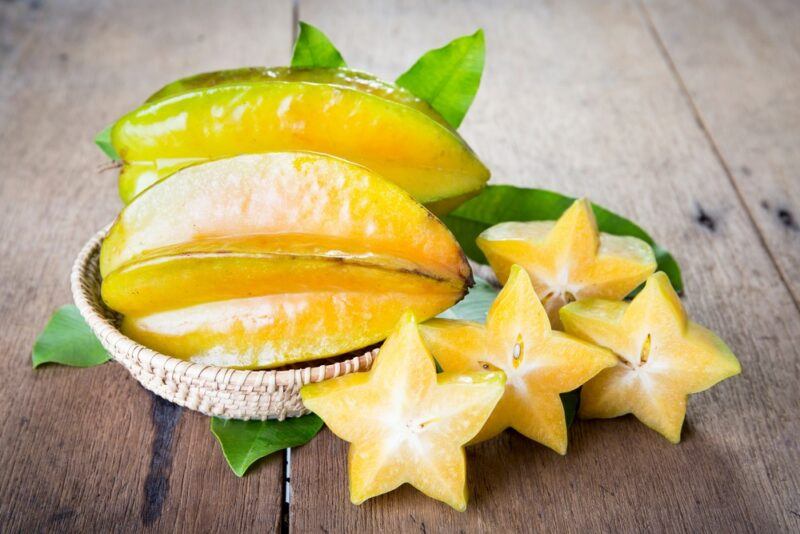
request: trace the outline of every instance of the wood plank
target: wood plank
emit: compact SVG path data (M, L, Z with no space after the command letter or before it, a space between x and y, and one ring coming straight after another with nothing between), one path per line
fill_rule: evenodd
M348 504L345 445L327 432L292 454L293 498L289 525L299 531L532 531L786 531L799 527L800 424L794 415L800 405L800 316L671 71L636 4L625 2L494 2L489 10L484 2L351 2L346 5L316 0L300 0L299 16L326 31L352 66L394 78L423 51L483 26L487 33L488 59L483 86L461 132L494 171L494 182L546 187L589 197L640 222L679 259L684 269L689 314L724 337L742 361L744 374L692 398L682 444L674 446L629 417L608 421L579 422L571 431L570 453L563 458L512 433L468 451L472 503L461 515L407 487L356 507Z
M730 174L793 294L796 303L800 303L800 149L800 9L794 0L705 0L692 3L656 0L645 5L652 22L697 109L698 118L713 138Z
M91 141L99 130L170 79L195 72L245 64L282 63L290 56L291 3L239 2L235 7L211 0L170 2L32 1L0 4L3 51L0 60L0 246L0 368L4 383L0 391L0 528L5 532L69 531L90 532L155 530L176 531L210 531L278 530L281 511L284 465L281 454L271 458L242 481L230 472L208 427L209 418L182 410L147 393L116 363L82 371L54 366L32 371L29 354L35 337L55 307L70 301L68 275L74 258L84 241L111 219L119 208L114 172L97 172L107 162Z

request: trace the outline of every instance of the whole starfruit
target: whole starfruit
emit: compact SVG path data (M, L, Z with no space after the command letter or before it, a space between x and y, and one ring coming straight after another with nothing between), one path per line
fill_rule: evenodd
M398 185L437 213L444 213L478 192L489 178L490 173L456 131L429 105L406 90L363 73L346 69L301 69L281 68L253 68L207 73L173 82L157 92L139 108L121 118L112 129L111 142L124 163L119 182L121 199L127 203L147 187L179 169L198 162L243 154L273 151L310 151L334 155L365 166Z
M124 208L104 241L101 252L102 296L108 306L124 315L120 329L132 339L167 354L197 362L243 368L265 368L344 353L382 341L407 309L422 319L432 317L461 299L472 281L471 271L459 245L444 225L404 191L366 168L333 157L308 153L269 153L234 157L189 167L152 186Z

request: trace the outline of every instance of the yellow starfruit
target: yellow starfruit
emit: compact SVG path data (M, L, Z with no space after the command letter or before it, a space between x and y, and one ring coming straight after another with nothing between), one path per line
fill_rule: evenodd
M567 448L567 429L564 410L559 394L576 389L603 369L617 363L611 352L558 331L552 330L545 311L536 294L527 273L517 265L511 267L507 283L490 308L485 325L467 321L440 319L431 319L420 326L424 341L445 371L465 372L483 369L499 369L505 372L507 379L504 395L474 442L478 442L495 436L507 428L512 428L529 438L545 445L563 455Z
M567 332L613 351L617 358L616 365L599 373L582 388L579 415L584 418L611 418L630 413L675 444L679 442L689 394L702 391L725 379L742 372L738 360L722 340L712 332L688 319L682 305L667 276L661 271L649 277L644 288L630 303L596 299L571 303L561 309L560 316Z
M590 203L585 199L578 199L555 221L513 222L502 223L485 230L477 239L477 244L484 253L501 283L505 283L512 264L518 264L525 268L532 280L536 292L543 303L554 328L560 328L558 311L565 303L588 298L602 298L621 300L643 282L656 270L656 260L651 246L638 238L600 233Z
M334 155L365 166L405 189L416 199L441 213L479 192L489 178L489 172L462 138L426 103L405 90L360 72L343 69L252 68L203 74L169 84L137 109L121 118L112 128L112 142L123 163L119 184L121 197L126 204L147 187L180 169L207 160L268 151L310 151Z
M505 378L502 372L486 371L455 373L446 371L437 375L434 361L423 343L413 316L407 313L400 320L395 331L384 343L373 367L369 372L352 374L303 387L300 393L305 406L320 416L333 433L350 444L348 456L351 500L355 505L408 483L432 498L442 501L462 512L466 508L467 498L465 445L481 428L503 393Z
M166 354L200 363L247 368L273 367L352 351L384 340L404 311L409 309L422 318L432 317L458 301L471 283L471 271L458 243L444 225L400 188L363 167L333 157L307 153L267 153L214 161L182 170L145 191L122 211L103 242L100 257L103 299L108 306L124 315L120 329L134 340Z

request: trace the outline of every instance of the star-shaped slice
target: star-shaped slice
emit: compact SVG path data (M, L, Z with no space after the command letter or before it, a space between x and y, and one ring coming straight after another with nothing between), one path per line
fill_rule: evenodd
M302 387L301 396L306 407L320 416L333 433L350 443L349 454L350 497L354 504L390 491L406 482L431 497L440 500L461 511L465 510L467 501L465 445L475 436L484 424L503 393L505 377L500 371L485 371L461 373L445 372L437 375L434 360L423 343L416 322L411 314L405 314L395 331L382 346L375 364L369 372L352 374Z
M495 436L507 428L511 428L561 454L565 454L567 446L567 430L564 408L558 394L576 389L605 368L615 364L616 360L611 352L558 331L552 330L546 313L536 294L525 270L515 265L510 270L508 281L490 308L485 326L475 322L438 319L429 320L420 327L424 340L444 370L457 373L488 369L499 369L505 372L507 378L504 395L474 442L485 440Z
M664 272L657 272L648 279L644 289L629 303L595 299L570 304L561 309L561 318L567 332L614 351L618 364L601 372L582 388L579 415L584 418L611 418L632 413L642 422L674 443L679 442L689 394L705 390L718 382L742 372L738 360L722 340L709 330L689 320L676 293Z
M558 310L567 303L588 298L622 299L642 283L655 271L656 261L652 247L638 238L600 233L590 202L585 199L578 199L555 221L511 222L501 223L486 230L477 238L477 243L486 256L501 283L506 283L512 264L519 264L529 273L537 294L543 303L554 328L560 328Z

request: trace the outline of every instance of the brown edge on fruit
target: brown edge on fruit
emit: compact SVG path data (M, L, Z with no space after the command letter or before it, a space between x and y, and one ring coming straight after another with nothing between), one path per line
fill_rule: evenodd
M353 259L340 256L331 256L308 254L301 254L278 252L245 252L221 250L217 251L189 251L160 255L160 251L167 250L172 247L162 247L134 257L122 264L106 276L110 276L117 272L121 272L157 260L184 259L194 257L210 257L214 256L225 257L261 257L267 259L271 257L286 259L292 261L311 260L341 264L347 264L359 267L372 268L382 271L416 275L433 281L443 283L453 281L452 279L425 271L422 267L412 268L393 268L357 259ZM464 281L464 277L459 274L458 278ZM466 256L462 255L463 259L466 263Z

